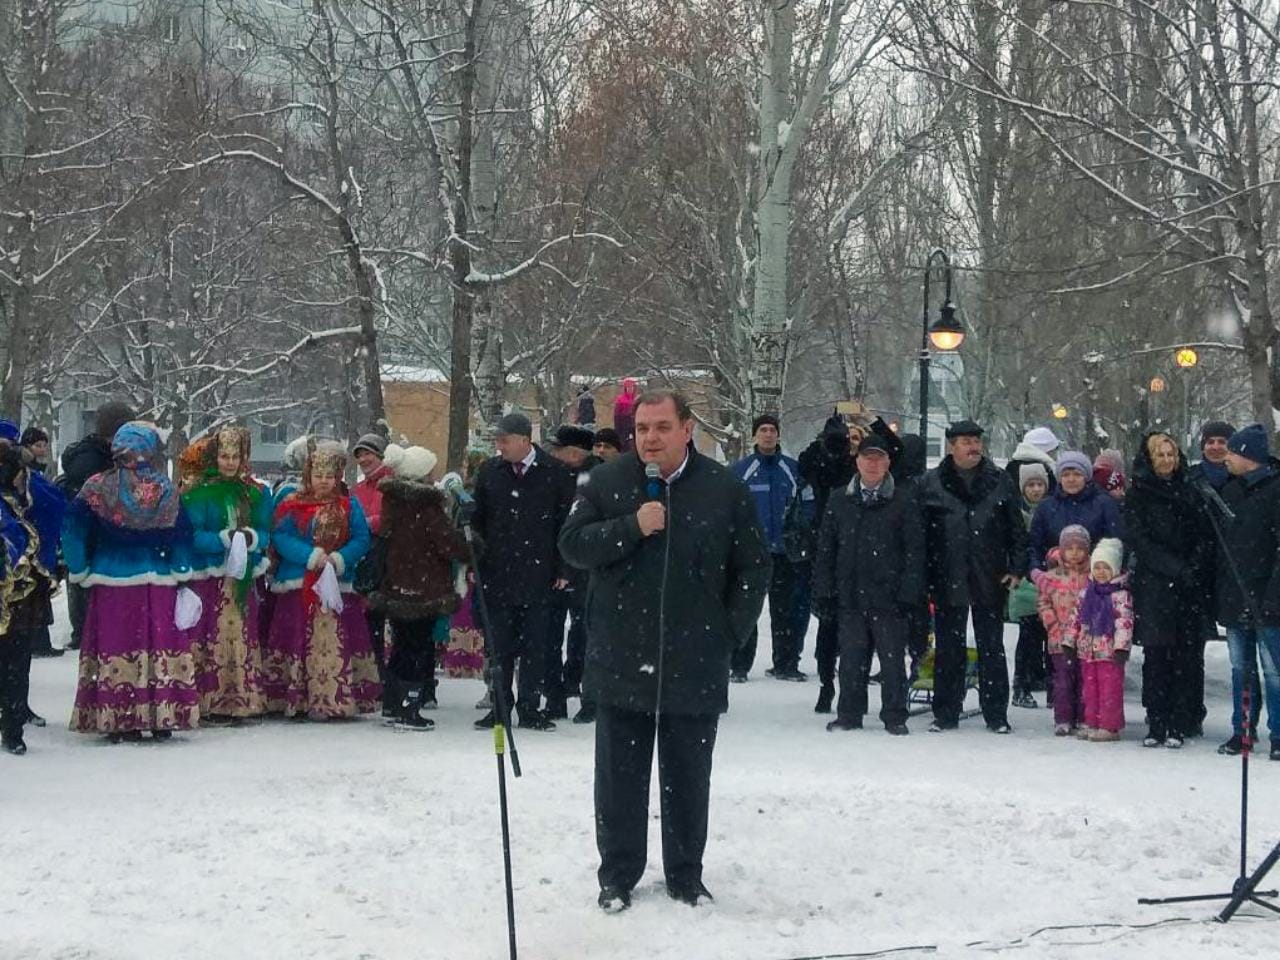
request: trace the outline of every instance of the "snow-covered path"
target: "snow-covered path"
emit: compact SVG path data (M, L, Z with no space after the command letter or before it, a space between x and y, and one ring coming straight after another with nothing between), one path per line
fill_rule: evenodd
M811 709L817 686L766 681L763 651L751 683L734 689L717 750L706 880L718 902L695 911L669 901L662 888L657 823L650 824L650 869L630 913L607 917L597 912L591 792L591 729L564 724L555 733L519 736L525 777L510 783L521 956L530 960L772 960L934 943L943 958L988 953L971 941L1006 943L1055 923L1147 923L1169 917L1209 918L1214 906L1138 907L1135 898L1225 889L1235 873L1238 765L1212 752L1227 731L1226 652L1216 643L1209 654L1213 704L1206 738L1179 752L1140 749L1132 664L1128 740L1112 745L1054 740L1048 711L1013 711L1014 737L995 737L973 719L952 735L926 735L927 718L914 719L910 738L890 738L874 722L863 732L828 734ZM190 960L500 960L506 951L495 775L490 736L471 730L479 683L444 680L434 733L399 734L372 720L325 726L270 721L247 729L202 731L163 745L110 746L66 732L76 663L67 657L34 665L33 705L50 718L49 729L29 731L27 758L0 757L0 960L132 960L180 956ZM1235 957L1271 955L1280 943L1280 921L1243 918L1227 926L1197 922L1132 933L1111 929L1042 934L1018 949L1023 957ZM1254 762L1254 863L1280 835L1280 764Z

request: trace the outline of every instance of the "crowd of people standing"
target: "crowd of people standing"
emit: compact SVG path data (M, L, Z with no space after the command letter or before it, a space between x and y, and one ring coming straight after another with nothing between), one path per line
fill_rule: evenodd
M43 722L26 701L30 657L61 654L49 641L53 598L64 581L80 670L71 728L125 742L273 714L296 719L338 718L378 711L405 728L431 729L437 675L481 677L485 653L474 601L476 572L484 582L494 656L521 727L548 732L560 720L593 723L599 706L584 682L589 651L588 573L570 561L560 539L574 503L598 467L624 454L634 441L638 386L629 380L615 401L615 428L597 428L590 392L579 398L574 420L535 445L530 419L512 412L498 424L495 456L476 451L468 459L469 519L481 548L477 572L459 527L459 502L438 487L435 454L366 434L350 449L363 477L347 488L348 451L341 443L305 438L289 446L286 478L272 489L251 476L249 432L230 425L190 445L169 477L160 433L119 402L103 405L93 434L65 450L56 482L47 477L48 435L0 422L0 504L7 550L0 668L4 748L22 753L24 724ZM908 734L908 690L929 667L933 733L957 728L972 675L967 637L974 636L979 713L992 732L1011 733L1010 708L1034 709L1043 690L1057 735L1115 741L1124 727L1123 668L1140 647L1147 746L1177 747L1204 732L1205 642L1225 626L1232 668L1233 732L1220 751L1238 754L1266 706L1273 758L1280 749L1280 473L1263 427L1207 423L1194 465L1166 432L1146 434L1131 460L1110 449L1093 458L1063 447L1049 427L1031 428L1002 468L986 454L983 428L968 420L950 425L943 459L927 471L921 438L834 414L796 459L783 452L780 419L767 413L752 423L753 449L729 469L747 491L768 557L769 679L805 682L799 663L811 617L816 615L817 713L832 713L830 731L862 728L871 682L880 684L880 721L894 736ZM729 652L729 680L747 683L758 651L755 624ZM1011 677L1004 646L1005 623L1018 624ZM492 727L497 714L486 696L477 728Z

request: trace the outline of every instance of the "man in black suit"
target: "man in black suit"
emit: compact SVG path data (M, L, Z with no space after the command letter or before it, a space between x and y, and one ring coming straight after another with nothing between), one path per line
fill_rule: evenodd
M520 728L551 731L556 725L539 709L546 663L546 643L551 627L555 591L568 585L567 573L557 549L557 540L574 495L575 481L565 466L531 442L532 425L525 415L511 412L499 420L496 444L499 455L483 464L475 486L473 528L484 546L479 558L479 571L487 604L494 652L502 666L506 700L511 703L512 681L517 659L520 663L519 693L516 705ZM492 728L496 719L492 711L475 724L480 729Z

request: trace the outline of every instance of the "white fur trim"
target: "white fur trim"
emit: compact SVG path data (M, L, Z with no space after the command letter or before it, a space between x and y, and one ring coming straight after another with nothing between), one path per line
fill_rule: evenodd
M328 556L332 559L336 574L341 577L345 571L345 560L339 552L335 551Z
M224 548L229 550L231 545L231 537L234 532L232 529L224 529L219 532L220 539Z
M85 587L98 586L118 586L155 585L174 586L199 578L200 574L185 572L177 574L158 574L154 571L125 577L113 577L95 573L81 575L79 579L72 578L71 581Z
M283 581L275 581L269 584L269 589L271 593L282 594L301 589L303 585L302 577ZM341 593L354 593L354 587L352 584L339 581L339 585Z
M255 552L258 550L259 542L259 537L257 532L251 528L246 528L244 532L246 533L248 542L247 545L249 552Z
M214 566L204 568L198 571L194 571L189 579L194 580L213 578L221 578L226 576L225 563ZM253 570L252 577L255 579L266 575L270 568L270 561L266 556L258 561Z
M306 569L313 571L318 570L322 564L324 560L325 553L321 547L314 547L306 563Z

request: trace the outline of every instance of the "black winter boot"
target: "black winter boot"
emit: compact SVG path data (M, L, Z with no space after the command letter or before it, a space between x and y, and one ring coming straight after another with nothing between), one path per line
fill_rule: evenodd
M395 725L399 729L414 731L418 732L432 730L435 726L434 721L421 715L422 699L422 690L418 688L411 688L406 692L397 712L397 719Z
M386 671L383 681L384 685L383 700L381 714L384 720L394 722L400 717L400 709L406 693L406 685Z

